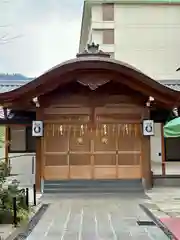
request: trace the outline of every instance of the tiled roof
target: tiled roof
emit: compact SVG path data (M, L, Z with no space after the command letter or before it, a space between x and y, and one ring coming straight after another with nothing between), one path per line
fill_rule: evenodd
M0 84L0 93L7 92L11 91L20 87L23 85L27 84L30 81L25 81L19 80L21 81L1 81ZM180 80L168 80L162 81L164 80L160 81L159 81L162 85L166 86L177 91L180 91Z
M179 91L180 91L180 84L162 84L174 90Z
M18 80L20 81L16 81L12 80L14 81L0 81L0 93L8 92L20 87L23 85L27 84L29 81L25 80L27 81Z
M20 87L22 85L1 85L0 83L0 93L8 92Z

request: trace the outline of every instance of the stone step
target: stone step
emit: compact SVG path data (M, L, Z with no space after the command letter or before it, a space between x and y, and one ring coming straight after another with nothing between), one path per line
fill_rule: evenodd
M143 189L133 188L116 189L110 188L103 189L95 188L67 188L69 189L62 188L64 189L58 188L59 189L55 188L44 188L44 193L87 193L91 192L92 193L113 193L130 192L143 192Z
M60 193L64 192L65 193L69 192L73 193L84 192L96 192L94 193L103 192L115 193L118 192L142 192L144 191L141 180L134 180L71 180L59 181L61 180L53 181L47 181L47 179L44 183L44 193Z
M100 186L106 185L104 186L111 185L122 185L120 186L129 185L137 185L142 184L142 183L141 179L137 179L127 180L121 179L123 180L46 180L45 179L44 184L49 185L72 185L77 186L81 185L92 186L93 184L97 186L98 185L102 185Z
M153 180L154 184L154 186L158 186L171 187L179 187L180 185L180 179L179 177L175 178L174 177L172 178L156 178Z

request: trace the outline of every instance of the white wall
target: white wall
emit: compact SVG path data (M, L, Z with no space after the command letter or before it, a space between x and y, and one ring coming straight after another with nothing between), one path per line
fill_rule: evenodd
M32 159L34 155L35 157L35 153L9 153L9 156L11 168L11 174L19 175L15 177L19 182L20 180L20 184L24 186L28 186L34 184L35 170L35 160L33 165ZM32 169L34 165L34 173L33 173Z
M158 80L165 79L179 79L179 73L175 72L179 64L179 57L180 29L180 6L166 5L168 6L158 5L123 5L117 4L115 8L115 48L116 58L132 65L139 69L146 74Z
M95 22L102 22L102 5L93 5L91 9L92 13L91 15L91 19L92 23Z
M151 161L156 162L162 162L162 154L161 137L161 123L155 123L154 125L155 135L150 137L151 151ZM159 153L161 153L161 156L159 156Z
M161 123L155 123L154 125L154 129L155 135L150 137L150 147L151 153L150 151L151 157L151 168L155 175L156 174L162 174L162 154L161 131ZM161 153L161 154L159 157L159 153Z

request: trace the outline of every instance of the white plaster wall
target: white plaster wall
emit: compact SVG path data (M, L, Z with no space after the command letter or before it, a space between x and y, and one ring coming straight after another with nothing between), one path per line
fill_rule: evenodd
M91 25L92 29L101 29L99 30L106 29L114 29L114 25L115 27L114 22L92 22L92 27Z
M115 52L116 58L132 65L139 69L146 74L158 80L165 79L179 79L179 73L176 72L176 69L179 65L179 57L180 29L180 6L166 5L167 6L159 5L131 5L115 4Z
M21 185L26 186L32 185L34 183L35 171L35 162L34 160L34 165L32 161L33 156L35 156L35 153L9 153L9 156L11 168L11 174L13 174L17 175L16 178L20 183ZM34 166L34 172L33 169L33 164Z
M93 5L91 9L92 13L91 11L92 15L91 13L91 19L92 23L95 22L102 22L102 5Z
M150 137L151 153L151 161L158 162L162 162L162 156L159 156L159 152L160 153L162 154L161 137L161 123L155 123L154 126L154 132L155 132L154 136L152 136Z
M161 123L155 123L154 126L154 132L155 132L154 136L151 136L150 139L151 163L151 168L155 175L156 174L162 174L162 153L161 136ZM159 153L161 153L161 154L159 157Z
M87 44L92 43L92 29L91 27L88 35L88 40ZM87 46L83 47L86 49Z
M102 31L100 30L96 30L92 29L92 42L96 42L94 43L102 45L103 41Z

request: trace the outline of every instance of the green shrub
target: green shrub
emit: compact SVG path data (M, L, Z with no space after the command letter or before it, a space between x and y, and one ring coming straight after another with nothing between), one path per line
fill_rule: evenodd
M10 175L10 171L11 169L9 165L4 161L0 161L0 183L5 181L5 178Z
M20 221L24 221L28 219L29 210L26 205L25 196L25 190L23 189L19 189L19 183L16 181L12 181L12 183L8 185L4 185L7 176L9 175L9 168L4 162L0 162L0 223L6 224L11 223L12 223L13 217L13 197L16 197L17 203L17 219L20 223Z

